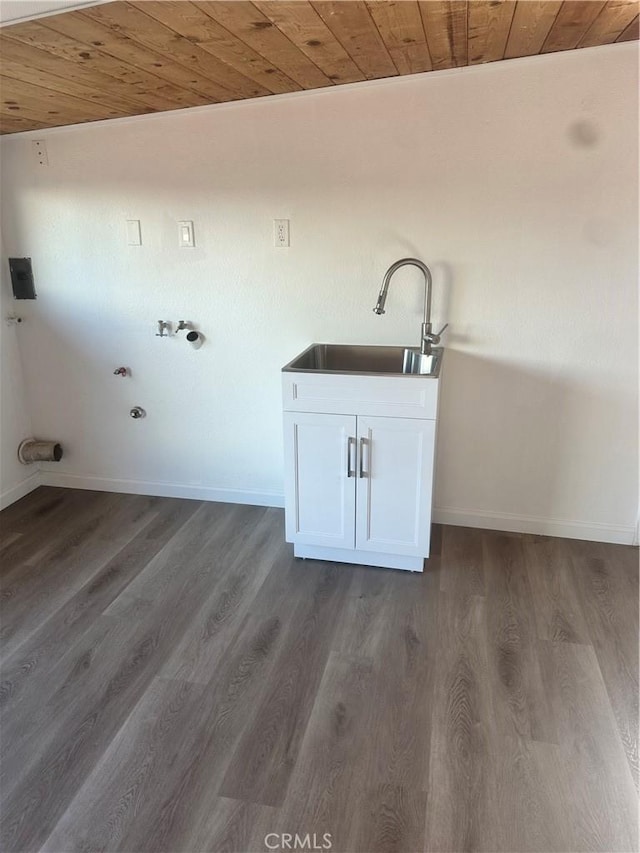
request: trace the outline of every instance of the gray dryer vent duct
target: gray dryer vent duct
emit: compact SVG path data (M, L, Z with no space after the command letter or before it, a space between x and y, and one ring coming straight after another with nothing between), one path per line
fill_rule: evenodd
M42 441L34 439L25 439L21 443L18 449L18 455L19 461L23 464L28 464L36 462L51 461L60 461L63 455L63 451L62 447L58 442L52 441Z

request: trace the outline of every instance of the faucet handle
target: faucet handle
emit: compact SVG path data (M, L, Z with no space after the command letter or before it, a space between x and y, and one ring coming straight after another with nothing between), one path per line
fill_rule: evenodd
M430 331L431 324L423 324L422 326L423 330L422 335L423 346L431 347L431 345L436 345L440 343L441 335L445 331L449 324L445 324L439 332L435 333ZM430 352L430 350L421 349L424 352Z

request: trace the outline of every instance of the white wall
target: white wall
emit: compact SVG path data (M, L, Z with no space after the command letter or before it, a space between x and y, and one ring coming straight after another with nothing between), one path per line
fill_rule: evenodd
M27 306L28 322L20 333L31 414L37 435L64 442L64 461L45 466L50 483L277 502L282 494L280 367L311 341L417 343L422 296L419 273L407 269L395 277L384 318L371 313L382 276L389 264L405 254L421 257L435 272L434 322L449 321L439 440L436 503L442 521L630 541L638 512L637 415L637 45L630 43L278 98L4 139L3 222L8 253L33 256L39 300ZM156 319L192 319L207 337L207 344L196 353L181 339L155 338ZM274 217L291 218L291 249L273 248ZM194 219L197 249L178 248L177 220ZM51 166L38 168L31 156L31 139L46 138ZM125 219L142 220L143 246L126 246ZM131 404L143 405L149 416L135 423L127 414ZM114 378L113 369L122 364L133 370L132 379Z
M88 0L84 2L80 0L2 0L0 7L0 23L4 24L15 21L46 17L64 11L98 4L108 0Z
M7 316L21 316L20 303L15 303L12 296L9 272L5 252L3 247L0 268L0 509L19 499L38 485L38 465L25 466L18 461L17 450L20 442L31 435L31 425L25 402L23 374L17 338L24 328L6 325Z

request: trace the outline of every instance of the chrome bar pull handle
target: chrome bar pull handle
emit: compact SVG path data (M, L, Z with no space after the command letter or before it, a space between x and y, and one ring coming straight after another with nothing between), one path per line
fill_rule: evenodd
M347 478L356 477L355 462L356 438L349 435L347 445Z
M368 438L360 437L360 450L359 473L359 478L365 478L369 476L369 472L366 471L364 467L364 453L365 447L369 446Z

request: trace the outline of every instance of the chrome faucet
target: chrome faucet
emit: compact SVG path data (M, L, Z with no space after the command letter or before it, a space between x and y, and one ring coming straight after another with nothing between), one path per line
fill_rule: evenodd
M425 278L425 292L424 315L421 331L421 345L420 350L422 354L430 355L432 346L439 343L442 334L447 327L448 323L437 333L432 332L432 326L430 317L431 311L432 276L428 267L420 260L413 258L405 258L397 261L391 265L385 274L376 305L373 310L377 315L385 314L385 305L391 278L396 271L403 266L410 265L416 266L422 271Z

